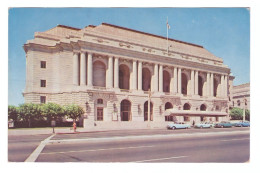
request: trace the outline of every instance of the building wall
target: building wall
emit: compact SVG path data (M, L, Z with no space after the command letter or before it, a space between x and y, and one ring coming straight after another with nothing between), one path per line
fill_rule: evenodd
M149 125L157 127L166 125L164 108L166 103L170 102L175 110L183 110L183 104L188 103L191 107L190 111L199 111L202 104L206 105L206 111L212 112L216 112L216 116L205 116L206 120L220 121L229 117L218 116L218 113L227 112L228 106L228 84L232 79L229 78L230 69L224 65L222 60L206 51L203 47L173 40L169 43L178 46L170 49L168 54L157 45L157 41L163 42L163 39L156 36L138 32L114 26L102 25L95 30L98 31L103 27L102 31L107 31L101 34L90 28L81 30L77 29L60 27L41 33L36 33L35 39L28 41L24 46L26 54L26 86L24 94L25 102L40 103L40 96L46 96L46 102L54 102L62 105L74 103L84 108L85 113L83 118L85 127L92 126L108 127L113 126L145 127ZM143 78L142 72L144 68L149 69L151 76L151 101L153 105L153 122L144 121L144 105L148 98L149 92L142 90ZM121 121L121 107L120 105L123 100L127 100L131 102L131 118L128 122ZM139 34L144 35L142 41L127 39L121 33L131 33L131 38L139 38ZM203 93L201 97L198 92L198 75L203 79L202 88ZM97 108L103 108L103 121L97 121ZM101 62L104 66L104 76L99 72L95 62ZM182 74L186 75L187 81L187 94L182 94L182 90L185 90ZM200 121L200 116L191 115L188 123ZM163 92L165 82L169 81L169 92ZM129 73L129 81L124 76L122 81L120 81L122 72ZM184 121L185 115L175 115L178 121ZM216 85L214 81L218 82L217 92L217 96L214 96L214 86ZM46 68L40 68L40 61L46 61ZM46 80L46 87L40 87L40 80ZM118 89L119 83L125 86L129 86L129 89ZM163 71L169 72L169 79L164 79ZM103 104L98 104L96 99L103 99ZM113 34L118 33L116 36L110 35L111 30L114 30ZM191 54L193 51L194 55L184 55L185 52ZM92 86L96 84L102 84L102 86ZM197 55L204 56L198 59ZM67 32L71 29L73 32Z

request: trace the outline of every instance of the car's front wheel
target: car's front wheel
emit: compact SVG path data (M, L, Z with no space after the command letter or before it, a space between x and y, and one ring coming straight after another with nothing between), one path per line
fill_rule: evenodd
M177 128L174 126L171 128L174 130Z

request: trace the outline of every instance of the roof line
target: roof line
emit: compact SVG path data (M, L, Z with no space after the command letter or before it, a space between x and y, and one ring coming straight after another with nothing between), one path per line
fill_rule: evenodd
M143 34L152 36L164 39L167 39L166 37L161 36L153 34L152 34L145 32L140 31L132 29L130 29L128 28L115 25L106 23L102 23L102 25L105 25L114 27L122 29L131 31ZM186 44L198 47L203 48L203 46L195 44L182 41L169 38L168 39L169 40L177 42Z
M68 29L77 30L78 31L82 29L77 28L64 25L57 25L57 27L67 28Z

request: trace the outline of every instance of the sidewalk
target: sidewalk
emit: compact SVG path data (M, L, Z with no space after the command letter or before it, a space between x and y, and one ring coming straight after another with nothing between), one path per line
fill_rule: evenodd
M141 130L139 129L119 128L103 128L99 127L85 128L79 127L75 133L71 127L64 127L60 128L60 127L54 129L56 134L65 134L82 133L95 132L108 131L125 130ZM33 135L48 134L52 134L53 132L53 128L49 127L51 128L34 128L36 129L31 128L25 129L26 128L20 129L8 129L8 134L9 136L14 135ZM151 128L152 129L159 129L157 128ZM150 129L150 128L146 128L146 129Z

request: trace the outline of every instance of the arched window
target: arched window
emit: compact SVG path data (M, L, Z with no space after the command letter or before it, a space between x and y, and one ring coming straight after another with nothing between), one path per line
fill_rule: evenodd
M97 99L97 104L103 104L103 99Z
M142 71L142 88L144 91L148 91L151 87L151 73L149 69L145 68L143 68Z
M165 110L168 109L174 108L173 107L173 105L169 102L168 101L165 105Z
M191 106L189 105L191 104L185 103L183 107L183 110L190 110Z
M170 92L170 76L169 72L164 70L163 73L163 92Z
M130 73L129 69L127 65L122 64L122 65L119 66L119 87L120 89L124 89L129 90L129 83L130 77Z
M201 112L202 111L206 111L206 105L204 104L203 103L200 107Z
M181 87L182 85L182 91L180 92L184 95L187 95L187 91L188 79L186 74L182 73L182 77L181 78L182 82Z
M199 76L198 79L198 94L201 96L203 96L203 80L201 76Z
M105 87L106 85L106 67L104 63L100 61L95 61L93 64L93 72L94 70L93 77L93 85L96 86Z

